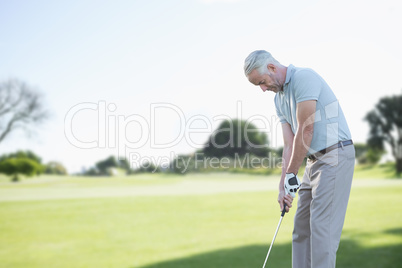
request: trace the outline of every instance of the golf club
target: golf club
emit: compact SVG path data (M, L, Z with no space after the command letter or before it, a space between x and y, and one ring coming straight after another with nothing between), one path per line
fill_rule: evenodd
M283 218L286 212L286 205L287 207L286 203L284 203L284 207L282 211L280 219L275 233L269 249L263 265L263 268L265 268L266 263L268 259L269 255L273 245L278 232L280 226Z

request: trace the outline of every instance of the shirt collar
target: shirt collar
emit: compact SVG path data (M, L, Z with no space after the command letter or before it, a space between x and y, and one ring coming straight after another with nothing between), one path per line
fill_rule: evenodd
M295 68L292 64L290 64L287 69L285 82L284 85L288 84L289 83L294 72Z

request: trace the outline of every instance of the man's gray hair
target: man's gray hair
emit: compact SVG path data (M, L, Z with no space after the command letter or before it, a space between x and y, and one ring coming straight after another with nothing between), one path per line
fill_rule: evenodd
M255 69L257 69L260 74L261 74L265 73L266 68L268 64L272 64L277 65L280 63L275 59L274 59L270 53L264 50L257 50L253 52L245 59L244 70L246 76L247 76Z

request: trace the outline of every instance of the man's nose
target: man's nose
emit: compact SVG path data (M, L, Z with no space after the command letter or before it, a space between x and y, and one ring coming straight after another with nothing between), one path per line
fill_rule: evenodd
M260 85L260 88L265 92L266 91L268 87L264 85Z

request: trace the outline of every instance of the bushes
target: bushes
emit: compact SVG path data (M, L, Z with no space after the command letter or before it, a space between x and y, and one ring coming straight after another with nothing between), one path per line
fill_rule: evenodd
M369 145L361 143L358 143L354 144L356 152L356 158L359 164L376 164L381 160L382 156L386 153L384 150L376 148L370 147Z
M0 158L0 173L3 173L12 177L12 181L16 182L20 180L20 175L24 175L30 177L44 173L45 169L41 162L41 158L34 153L30 151L17 151L17 152L9 154L2 155Z
M4 160L0 162L0 173L3 173L7 175L12 176L12 181L16 182L20 180L20 175L25 175L29 177L33 176L38 175L44 172L44 167L39 163L31 159L24 157L16 158L18 157L11 157L13 158L4 159Z
M127 160L116 159L116 157L112 155L103 160L96 162L94 167L92 167L82 173L82 175L89 176L112 176L120 174L120 173L129 174L133 171L130 169L130 165Z
M65 168L61 163L57 162L50 162L44 166L40 157L34 153L30 151L18 151L14 153L6 154L0 156L0 173L7 174L5 175L11 176L12 181L16 182L20 180L22 174L28 177L36 176L44 173L48 174L65 175L67 174L67 170Z
M45 172L43 173L47 174L62 175L66 175L68 174L66 169L61 163L53 161L50 161L45 167Z

